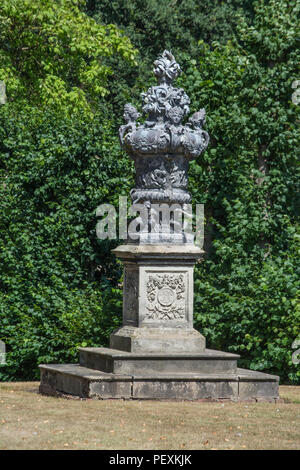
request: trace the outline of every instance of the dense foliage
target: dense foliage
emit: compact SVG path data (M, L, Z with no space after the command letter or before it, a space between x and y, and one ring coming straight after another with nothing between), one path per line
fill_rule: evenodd
M135 55L135 51L130 42L115 25L102 26L79 10L85 3L81 0L15 0L3 0L0 4L0 31L1 37L0 60L0 69L1 79L7 81L8 92L11 100L40 105L57 109L68 108L73 115L75 111L86 111L102 96L108 94L108 78L112 72L109 62L109 58L116 54L120 58L133 62Z
M151 85L151 61L166 47L172 48L184 71L178 82L189 93L194 111L205 105L211 144L202 158L191 165L190 190L195 202L206 204L206 260L197 266L195 280L195 325L206 335L208 346L241 353L243 366L278 373L286 381L300 383L299 366L291 364L292 344L300 333L299 274L299 107L291 101L292 84L299 76L298 2L278 0L240 1L156 1L56 0L2 0L0 7L0 77L7 85L8 103L0 107L0 197L1 205L0 236L0 337L7 345L7 366L0 366L0 379L5 380L38 378L37 365L42 362L77 361L77 346L82 345L105 345L111 330L121 322L122 289L122 267L109 252L119 241L97 241L95 209L102 202L118 203L118 195L129 195L133 177L132 163L121 153L117 137L123 104L130 100L138 105L139 93Z
M211 234L206 246L210 258L199 267L196 283L196 299L197 325L208 337L210 345L219 348L228 348L241 354L244 359L241 363L257 370L270 370L293 381L299 380L299 368L291 362L292 344L299 334L300 319L299 298L299 261L300 235L298 222L299 200L299 124L296 120L300 109L291 102L292 85L298 74L298 59L297 12L296 3L278 5L275 13L275 1L266 7L260 1L253 24L250 29L242 18L239 24L235 43L223 47L215 45L213 50L203 45L198 61L186 71L186 79L182 81L196 108L206 103L209 129L213 138L210 147L204 156L204 161L194 164L192 171L192 187L195 200L205 203Z
M165 48L172 49L177 57L183 50L191 55L197 54L197 41L202 40L209 42L216 39L224 42L232 37L232 29L237 21L238 13L242 12L248 16L252 13L252 2L243 0L222 1L212 0L187 0L183 1L173 0L166 0L162 2L158 0L133 0L129 2L125 0L87 0L87 12L100 22L117 24L124 29L126 33L143 54L153 60L159 52Z
M240 363L253 369L272 371L291 381L300 381L299 367L291 359L293 341L300 335L299 274L300 235L299 226L299 120L299 108L291 102L292 86L299 71L299 39L297 27L300 4L271 1L267 7L261 2L257 2L256 15L250 28L241 17L235 42L223 47L216 45L212 50L203 44L199 59L186 72L185 87L190 94L194 108L206 104L209 129L213 139L203 161L195 164L192 169L194 200L205 203L209 234L206 247L210 258L199 268L196 283L196 300L197 325L208 338L211 346L229 349L242 355L243 359Z
M110 279L120 277L121 271L113 261L110 251L115 245L111 242L101 242L97 240L95 230L95 209L99 203L104 201L118 204L118 192L128 193L130 170L125 159L118 158L119 148L117 138L112 136L107 143L106 135L112 135L108 128L104 128L97 116L92 127L88 123L54 118L53 114L31 115L31 127L24 126L24 119L29 116L9 117L8 110L2 109L0 117L1 152L1 178L0 265L0 306L1 334L8 346L8 365L0 370L4 378L30 378L37 375L36 363L66 360L77 361L77 345L104 343L118 319L116 305L120 306L119 286L110 285Z

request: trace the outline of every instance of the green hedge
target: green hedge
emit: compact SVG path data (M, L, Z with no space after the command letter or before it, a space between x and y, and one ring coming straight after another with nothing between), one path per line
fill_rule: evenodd
M49 114L20 115L16 118L11 117L9 108L1 107L0 112L0 173L1 177L0 192L1 207L0 234L0 338L5 341L7 348L7 366L0 367L0 378L5 379L28 379L37 378L37 365L42 362L77 361L77 346L85 344L94 345L105 344L110 331L120 320L121 290L117 287L122 270L110 253L117 242L97 241L95 230L96 221L95 210L98 205L104 202L118 203L118 194L128 194L131 185L132 168L128 160L119 158L119 145L114 133L97 117L90 123L61 119Z
M140 11L130 11L123 26L134 44L141 47L137 69L132 61L126 67L122 56L111 55L103 61L114 71L108 84L110 95L99 102L99 112L93 118L79 112L80 102L74 103L76 113L67 112L63 103L59 117L56 106L52 108L42 102L35 108L28 98L9 95L8 104L0 107L0 336L7 346L7 365L0 367L0 380L38 379L38 363L78 361L77 347L106 345L110 333L121 321L122 299L122 266L110 253L119 241L97 241L95 210L100 203L109 202L117 206L119 195L128 195L133 185L134 172L132 162L121 152L117 136L124 103L132 99L136 105L140 93L151 84L149 60L161 51L163 37L174 44L174 51L181 50L184 72L178 82L190 96L193 112L204 106L207 111L207 126L212 140L208 149L190 168L190 189L194 203L205 203L206 229L205 245L206 259L195 268L195 326L206 336L209 347L237 352L242 356L241 366L279 374L284 382L300 383L299 365L292 364L292 344L300 335L299 286L299 109L291 100L293 80L298 79L298 25L299 5L296 1L261 0L256 2L223 2L217 13L217 2L209 2L212 6L203 16L194 14L191 30L181 35L187 24L176 19L176 8L170 25L162 11L156 26L161 33L149 37L140 27ZM244 9L244 17L232 16L232 32L206 27L205 15L212 18L224 10L228 13L234 3ZM121 21L108 9L106 19L96 7L108 3L87 1L90 14L98 21ZM200 22L210 44L199 41L196 21ZM13 79L24 73L20 60L14 60ZM23 51L6 48L4 53L18 59ZM66 79L66 89L79 85L78 77L72 76L71 83ZM34 86L34 76L21 76L22 80ZM148 12L156 6L156 1L146 4ZM112 7L124 6L121 0L114 0ZM188 4L196 11L198 3L191 0ZM55 54L51 58L54 66L58 64ZM147 15L147 29L153 20ZM6 71L8 77L12 70L10 64ZM217 38L223 45L212 42Z

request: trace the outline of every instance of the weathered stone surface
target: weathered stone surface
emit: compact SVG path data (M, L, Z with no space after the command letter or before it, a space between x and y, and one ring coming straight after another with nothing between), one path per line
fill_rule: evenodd
M197 331L193 329L173 328L169 328L165 327L163 330L159 328L142 327L140 328L126 325L114 331L110 338L110 348L136 353L150 352L153 353L198 353L205 350L205 338Z
M260 372L247 370L238 368L237 371L239 379L239 399L258 399L279 398L279 377L274 375L266 374Z
M84 398L108 399L115 398L127 399L174 400L219 400L223 399L237 401L276 401L278 397L278 377L266 374L240 369L235 373L204 374L196 373L156 373L143 375L115 374L100 372L80 366L68 364L70 365L40 365L41 377L40 392L47 394L66 394Z
M204 251L198 247L192 244L178 245L167 244L159 245L154 245L146 244L144 245L133 244L129 245L121 245L111 251L123 261L130 260L154 262L160 262L163 260L168 262L171 264L177 263L182 264L183 260L185 265L190 261L193 265L197 259L199 259L204 256Z
M132 385L132 381L119 379L118 380L110 381L109 380L95 381L91 382L89 388L89 398L112 399L110 398L119 399L127 399L131 398Z
M200 352L205 350L205 339L200 333L193 329L193 266L195 262L202 254L202 250L194 246L153 245L123 245L112 251L124 261L124 290L123 313L123 327L112 333L110 340L111 348L134 352Z
M171 374L174 373L203 373L207 374L226 373L230 374L236 372L238 355L218 351L208 350L197 353L175 353L171 354L153 353L131 353L105 348L79 348L80 354L80 362L81 366L106 372L138 376L165 373Z
M176 380L170 377L169 379L153 380L154 379L142 380L135 380L133 383L133 393L132 397L138 399L151 399L155 400L160 399L170 400L174 399L176 400L221 399L238 399L238 383L235 379L235 377L225 379L214 377L212 381L204 377L203 378L187 380L180 379Z
M4 81L0 80L0 104L6 104L7 100L6 91L6 86Z
M150 327L156 326L170 328L175 327L192 328L193 320L193 268L189 266L166 266L164 262L156 263L152 265L145 265L141 261L136 263L125 263L124 278L123 325L142 326L146 324Z
M41 380L40 387L40 392L46 394L54 395L58 393L68 394L84 398L131 398L132 379L131 377L101 372L90 369L74 364L54 364L52 365L40 365Z

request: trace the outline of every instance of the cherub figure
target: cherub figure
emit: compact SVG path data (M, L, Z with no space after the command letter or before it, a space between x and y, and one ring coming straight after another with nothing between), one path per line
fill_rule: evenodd
M182 139L182 144L185 149L186 153L195 157L201 154L201 153L207 146L209 142L209 136L207 132L203 128L206 122L206 116L205 109L200 109L199 111L194 113L189 119L186 127L190 129L186 131Z
M205 126L206 122L206 113L204 107L197 112L193 113L193 115L189 118L188 123L187 125L192 128L196 130L198 129L202 129Z
M123 147L124 144L124 135L129 131L133 132L132 131L136 129L136 120L140 117L140 113L138 112L134 106L129 103L127 103L126 105L125 103L123 117L126 123L119 128L119 136L120 142Z

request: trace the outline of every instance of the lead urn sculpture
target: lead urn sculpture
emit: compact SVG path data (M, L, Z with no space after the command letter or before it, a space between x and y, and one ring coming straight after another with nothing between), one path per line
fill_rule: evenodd
M121 127L119 132L121 145L135 161L136 177L136 187L130 192L133 203L177 203L182 204L191 202L191 198L187 190L188 180L188 168L189 160L198 156L206 149L209 141L208 133L202 128L205 124L205 110L202 109L191 116L186 125L183 125L183 120L188 116L190 100L182 88L173 87L172 82L180 74L180 68L172 54L166 50L154 63L154 71L159 85L150 87L147 92L142 94L143 105L142 110L145 121L138 124L137 119L141 116L131 104L126 104L124 111L125 125Z
M193 328L193 275L195 262L203 256L203 252L194 242L194 233L185 230L184 215L190 215L191 196L188 191L188 169L190 160L200 155L208 147L209 137L205 127L205 110L201 109L189 117L190 100L184 90L173 86L173 82L180 73L180 67L171 52L165 50L154 63L154 71L158 84L142 94L142 108L140 113L131 103L124 106L124 123L119 130L120 144L134 161L136 173L135 185L130 194L133 204L138 206L146 214L138 232L124 244L112 251L122 260L124 267L123 325L110 335L110 347L79 348L80 364L49 364L40 366L41 376L40 392L48 394L70 394L82 397L103 399L108 398L197 400L201 399L262 400L276 400L278 396L278 377L262 373L237 368L239 356L235 354L207 349L204 336ZM159 214L163 208L169 214L168 223Z

